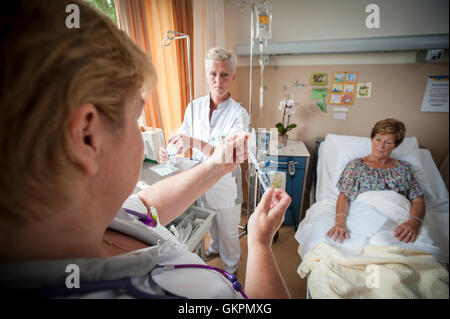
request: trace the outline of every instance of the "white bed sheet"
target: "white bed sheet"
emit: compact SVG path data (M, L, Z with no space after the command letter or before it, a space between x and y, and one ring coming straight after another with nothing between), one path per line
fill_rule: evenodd
M344 136L329 134L319 148L317 171L316 203L306 212L306 216L299 225L295 237L300 245L300 254L303 259L307 252L320 242L324 242L340 248L347 252L357 252L363 245L393 245L402 246L406 244L400 242L394 237L387 236L385 232L395 226L390 224L392 220L387 221L372 211L371 233L366 233L364 236L357 232L345 244L340 244L326 237L326 233L334 224L336 203L338 192L336 185L341 172L347 163L354 158L367 156L370 152L370 138ZM428 150L420 149L415 137L409 137L393 151L392 157L407 161L413 166L424 194L426 205L426 221L423 233L423 238L414 245L408 244L410 248L428 251L441 260L449 262L449 195L444 182ZM352 228L364 229L370 217L368 215L363 218L352 219ZM378 224L384 225L382 227L377 229ZM370 212L370 208L362 211Z

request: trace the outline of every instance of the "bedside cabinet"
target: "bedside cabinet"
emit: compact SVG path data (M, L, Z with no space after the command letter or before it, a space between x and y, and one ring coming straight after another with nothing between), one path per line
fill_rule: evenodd
M280 149L277 147L271 147L266 155L264 155L264 167L262 167L263 171L269 176L277 176L284 186L284 190L289 194L292 199L292 201L286 212L283 224L288 225L293 225L296 230L300 221L300 215L302 211L302 206L304 195L304 188L309 162L310 155L305 145L302 141L298 141L288 140L287 146ZM270 179L273 183L273 178Z

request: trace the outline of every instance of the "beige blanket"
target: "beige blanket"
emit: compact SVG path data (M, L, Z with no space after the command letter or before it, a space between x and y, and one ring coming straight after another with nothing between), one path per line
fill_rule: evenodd
M321 243L307 253L297 271L302 278L308 276L308 287L312 298L367 298L371 299L418 298L449 298L449 274L446 266L441 263L431 254L419 251L393 246L365 246L360 256L355 257L348 255L325 243Z

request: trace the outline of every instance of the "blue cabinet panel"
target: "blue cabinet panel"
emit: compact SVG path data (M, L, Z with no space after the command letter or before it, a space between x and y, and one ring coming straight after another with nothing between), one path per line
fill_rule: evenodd
M283 224L298 226L300 215L300 210L303 191L303 183L307 158L303 157L289 156L276 156L266 155L264 158L264 164L263 171L267 174L271 171L275 171L284 172L286 175L286 192L292 197L292 201L286 212ZM291 170L288 169L291 164Z

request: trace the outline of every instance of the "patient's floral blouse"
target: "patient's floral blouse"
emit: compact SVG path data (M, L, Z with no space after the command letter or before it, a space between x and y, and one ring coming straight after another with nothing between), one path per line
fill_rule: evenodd
M411 201L418 196L423 196L423 193L417 180L413 168L408 162L400 160L398 165L392 168L384 169L373 168L364 163L361 157L349 162L344 169L338 181L337 186L340 192L344 193L352 202L359 194L367 191L386 190L390 190L395 191L401 194Z

